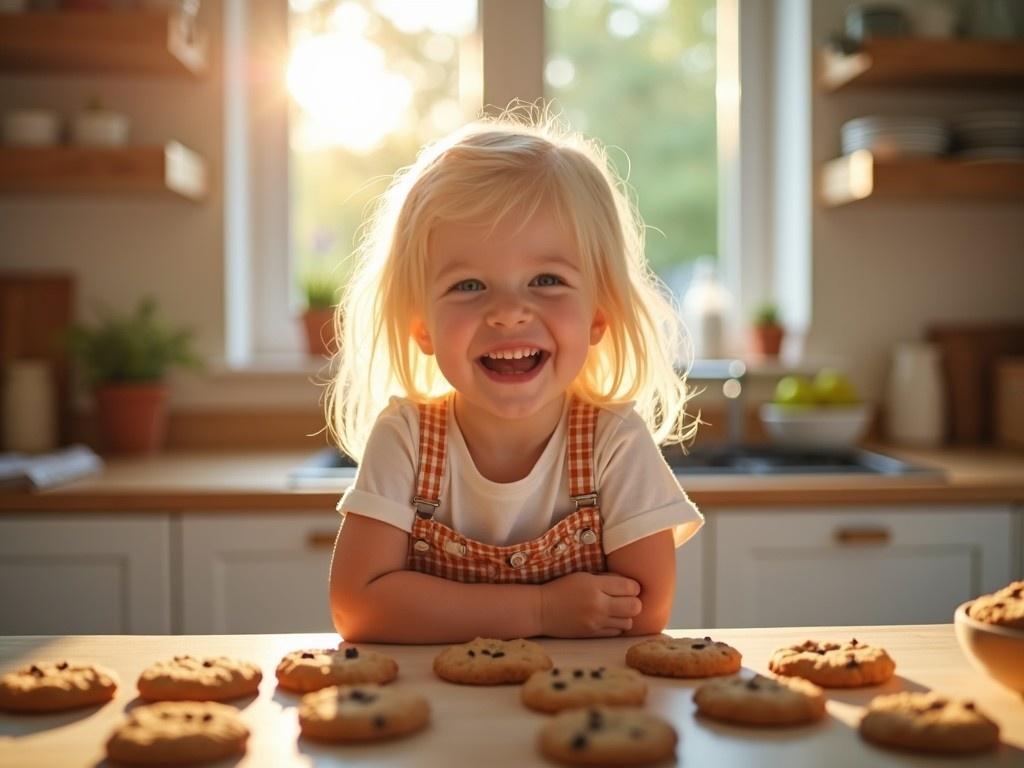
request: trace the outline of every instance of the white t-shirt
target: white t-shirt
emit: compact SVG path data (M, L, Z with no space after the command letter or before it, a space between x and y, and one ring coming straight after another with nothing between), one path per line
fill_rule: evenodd
M576 509L570 497L566 453L569 399L567 395L559 424L529 475L511 483L496 483L482 476L474 464L449 402L447 421L447 453L440 491L440 504L433 518L470 539L497 546L515 545L540 536ZM690 538L703 524L702 514L687 497L631 403L599 408L597 417L594 449L596 482L603 525L603 549L606 554L654 533L672 529L676 547ZM354 512L411 532L415 511L410 501L415 494L419 457L419 420L416 402L393 396L373 426L354 482L336 506L340 513Z

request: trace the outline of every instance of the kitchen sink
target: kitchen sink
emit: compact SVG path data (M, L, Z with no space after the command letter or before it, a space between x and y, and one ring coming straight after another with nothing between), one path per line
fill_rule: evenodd
M942 479L943 470L911 464L891 456L863 449L796 449L770 445L721 445L691 448L686 454L677 444L661 450L667 462L678 476L830 476L897 476L933 480ZM288 477L289 486L295 488L336 488L355 477L357 465L351 458L334 448L325 448L291 471Z

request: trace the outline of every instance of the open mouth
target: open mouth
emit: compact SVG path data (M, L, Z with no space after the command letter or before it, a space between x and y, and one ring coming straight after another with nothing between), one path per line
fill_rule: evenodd
M489 370L500 375L526 375L538 368L551 354L540 349L530 354L512 358L504 357L492 357L488 355L484 355L479 358L482 365Z

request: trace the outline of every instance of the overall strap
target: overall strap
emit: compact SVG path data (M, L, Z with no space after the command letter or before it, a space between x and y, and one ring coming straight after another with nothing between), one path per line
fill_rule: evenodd
M567 446L567 457L569 473L569 493L577 509L598 507L598 495L594 478L594 438L598 408L573 395L570 407Z
M440 487L444 471L446 452L446 438L448 397L438 401L419 404L419 465L416 495L411 499L418 515L427 518L432 518L440 503Z

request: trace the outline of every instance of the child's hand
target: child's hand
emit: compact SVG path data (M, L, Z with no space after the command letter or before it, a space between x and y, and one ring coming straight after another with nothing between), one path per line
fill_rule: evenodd
M554 637L603 637L620 635L632 627L632 618L641 612L642 604L637 596L640 592L640 584L633 579L613 574L595 574L575 572L549 582L541 586L541 634Z

